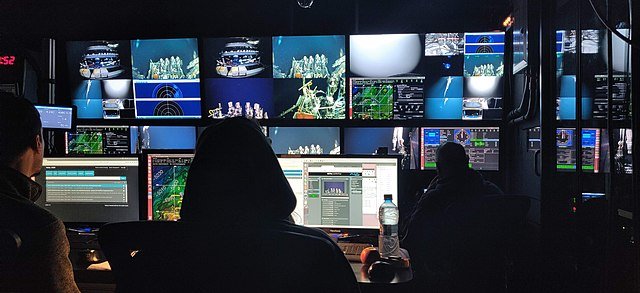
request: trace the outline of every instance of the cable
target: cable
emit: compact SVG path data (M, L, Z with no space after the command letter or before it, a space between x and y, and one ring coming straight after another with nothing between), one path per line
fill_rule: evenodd
M606 29L610 31L615 35L626 43L632 46L632 48L638 49L638 45L633 43L631 39L626 37L616 30L612 28L611 27L608 23L601 15L595 6L592 0L588 0L589 3L597 17L600 21L606 28Z

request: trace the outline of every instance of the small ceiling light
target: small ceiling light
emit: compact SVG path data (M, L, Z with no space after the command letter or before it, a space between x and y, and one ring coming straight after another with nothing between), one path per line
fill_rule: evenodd
M513 24L514 20L514 18L510 15L506 18L505 19L502 24L505 28L509 27Z
M314 2L314 0L297 0L298 5L302 8L306 9L311 8Z

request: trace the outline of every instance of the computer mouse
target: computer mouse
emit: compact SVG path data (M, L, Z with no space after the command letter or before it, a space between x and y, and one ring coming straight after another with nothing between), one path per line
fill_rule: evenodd
M383 261L376 261L370 265L368 271L369 275L369 279L373 281L384 282L390 282L395 276L395 270L393 266L389 262Z

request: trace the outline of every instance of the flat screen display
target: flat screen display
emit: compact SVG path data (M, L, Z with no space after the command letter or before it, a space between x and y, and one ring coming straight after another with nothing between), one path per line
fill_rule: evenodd
M198 42L195 38L177 39L91 41L67 42L67 65L72 102L78 109L78 118L85 119L180 119L191 118L196 119L201 117Z
M283 154L306 155L312 154L315 155L329 154L336 155L341 153L340 132L340 128L336 127L269 127L269 136L272 142L272 148L276 154Z
M180 212L189 169L194 156L195 155L187 153L155 154L151 153L146 156L147 164L147 192L148 211L147 220L154 220L176 221L180 219Z
M36 109L38 110L43 128L48 129L70 129L73 127L74 109L71 107L45 106L35 105Z
M73 158L68 157L64 158L44 158L42 173L36 177L36 181L43 186L43 194L35 203L46 209L65 222L88 223L101 223L131 221L139 220L139 161L137 157L99 157Z
M297 204L292 215L296 224L313 227L330 228L352 228L379 229L378 210L384 199L384 194L391 194L396 205L398 196L398 158L380 158L364 157L344 158L281 157L278 159L286 177L297 199Z
M438 147L445 142L452 142L460 144L463 146L469 158L469 167L479 170L491 170L495 171L499 170L499 127L449 128L422 128L421 165L424 170L436 170L436 152Z

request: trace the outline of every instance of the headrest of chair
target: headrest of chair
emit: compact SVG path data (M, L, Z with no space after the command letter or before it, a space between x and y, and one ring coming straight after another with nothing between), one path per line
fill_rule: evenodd
M525 196L511 195L494 195L483 197L475 197L465 198L452 203L447 208L447 215L455 217L462 214L467 218L477 216L489 216L500 221L516 221L525 219L528 213L531 204L529 198Z
M525 196L513 195L498 195L485 198L484 202L486 210L491 213L499 213L506 220L517 221L526 219L528 213L531 205L531 202L529 198Z

